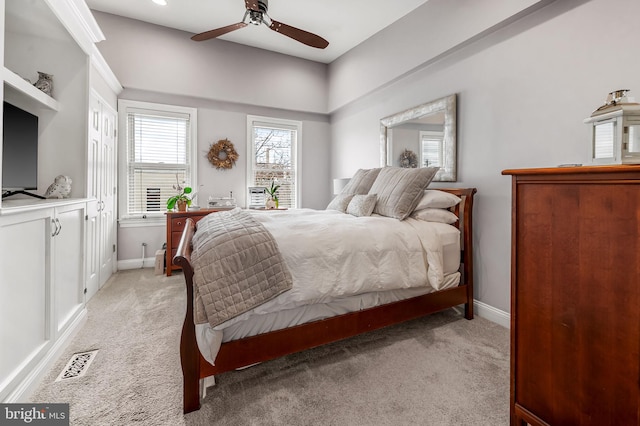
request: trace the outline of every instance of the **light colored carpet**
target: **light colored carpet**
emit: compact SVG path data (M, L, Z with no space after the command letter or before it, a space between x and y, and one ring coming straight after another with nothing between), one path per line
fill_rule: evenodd
M154 276L151 269L118 272L88 304L88 320L63 355L33 394L30 402L69 402L71 425L433 425L507 425L509 421L509 331L480 317L468 322L454 309L329 345L261 364L244 370L219 375L199 411L183 416L182 411L182 382L179 358L179 336L185 309L185 295L183 275ZM72 354L95 349L100 350L85 376L63 382L54 381Z

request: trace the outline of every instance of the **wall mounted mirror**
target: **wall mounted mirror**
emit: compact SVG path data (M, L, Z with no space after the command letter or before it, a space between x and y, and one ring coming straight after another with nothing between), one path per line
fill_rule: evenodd
M456 163L456 95L454 94L415 107L388 117L381 119L381 166L416 167L441 167L432 181L447 181L452 182L457 180Z

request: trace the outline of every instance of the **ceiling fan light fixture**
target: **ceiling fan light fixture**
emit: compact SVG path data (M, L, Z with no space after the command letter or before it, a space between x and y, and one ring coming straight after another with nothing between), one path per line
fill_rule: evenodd
M250 10L249 17L249 23L253 25L259 25L261 24L263 20L263 16L261 12L251 11Z
M166 6L167 4L167 0L152 0L154 3L162 6Z

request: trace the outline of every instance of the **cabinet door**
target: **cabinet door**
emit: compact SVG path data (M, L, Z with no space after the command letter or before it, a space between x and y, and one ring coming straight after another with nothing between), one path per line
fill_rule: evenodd
M0 266L0 401L4 400L13 383L19 383L43 356L51 345L52 331L49 305L51 299L50 278L51 264L50 264L52 221L52 209L35 211L0 217Z
M58 333L62 332L84 306L84 227L85 205L84 203L56 208L54 222L55 230L52 243L54 264L52 285L54 289L54 308L56 329Z

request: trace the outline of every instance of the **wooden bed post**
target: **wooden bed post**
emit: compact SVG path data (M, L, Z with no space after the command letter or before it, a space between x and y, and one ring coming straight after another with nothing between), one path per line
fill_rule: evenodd
M190 257L192 249L190 242L195 231L195 222L191 219L187 219L185 225L185 231L182 236L177 252L178 254L173 258L173 263L181 267L184 274L187 292L187 307L182 330L180 346L181 364L183 372L183 390L184 404L183 411L185 414L200 409L200 355L195 334L194 309L193 270L190 263Z
M472 220L466 220L472 217L473 203L474 195L477 191L475 187L465 191L464 203L462 215L463 219L463 225L462 229L463 235L463 278L467 286L467 298L468 302L465 305L465 318L469 320L473 319L474 315L474 302L473 255L473 231Z

